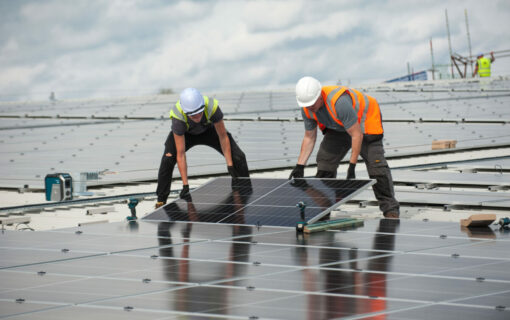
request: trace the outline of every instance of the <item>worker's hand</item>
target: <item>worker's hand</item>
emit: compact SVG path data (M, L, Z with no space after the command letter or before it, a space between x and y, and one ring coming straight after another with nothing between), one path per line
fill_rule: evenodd
M228 173L230 174L232 178L238 178L238 175L233 166L227 166Z
M189 189L189 185L183 185L182 189L179 195L180 198L186 200L191 198L190 192Z
M349 167L347 172L347 176L346 179L349 180L354 179L356 178L355 174L355 170L356 164L352 163L349 163Z
M165 202L159 201L157 203L156 201L155 208L156 209L157 209L165 205Z
M306 179L301 178L297 178L290 182L290 185L301 189L302 190L307 190L310 186L306 181Z
M296 164L295 168L292 171L289 177L289 179L296 178L303 178L304 176L304 165Z

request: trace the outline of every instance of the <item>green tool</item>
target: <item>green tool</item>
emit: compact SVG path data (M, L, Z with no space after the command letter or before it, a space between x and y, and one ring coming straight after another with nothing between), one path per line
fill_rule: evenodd
M127 221L137 220L136 209L137 204L138 206L139 200L135 198L130 198L128 201L128 206L131 212L131 216L126 217Z
M302 201L301 201L295 205L300 209L300 215L301 221L298 221L296 225L296 231L300 233L302 233L303 232L305 227L307 224L305 217L305 213L306 203Z
M343 218L335 220L323 221L312 224L308 224L304 226L303 231L305 233L310 233L332 229L352 228L362 226L364 225L364 220L356 218Z
M306 202L301 201L295 205L300 209L300 221L297 222L296 227L296 231L299 233L310 233L332 229L336 229L349 228L355 227L362 226L364 223L363 219L355 218L343 218L335 220L321 221L316 223L308 224L306 220L305 210L306 206Z

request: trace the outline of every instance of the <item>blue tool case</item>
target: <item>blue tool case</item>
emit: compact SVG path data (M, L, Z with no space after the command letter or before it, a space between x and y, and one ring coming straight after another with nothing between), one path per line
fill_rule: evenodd
M45 185L46 201L63 201L72 199L72 177L67 173L55 173L46 175L45 180Z

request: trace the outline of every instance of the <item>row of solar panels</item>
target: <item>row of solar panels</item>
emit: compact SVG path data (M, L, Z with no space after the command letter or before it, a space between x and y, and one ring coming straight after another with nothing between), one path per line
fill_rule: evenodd
M510 101L510 89L506 91L499 91L487 92L478 90L470 92L446 92L442 91L432 92L388 92L369 89L366 93L375 97L384 108L384 114L385 120L402 120L429 119L436 120L449 119L488 120L499 121L508 119L510 112L503 107ZM131 118L167 118L170 107L178 100L178 94L171 95L105 100L91 100L13 103L0 103L0 117L10 117L90 118L108 119ZM246 92L209 94L219 100L223 111L228 117L242 118L255 117L300 118L300 112L296 105L293 90L274 92ZM510 88L510 81L507 81L507 88Z
M105 318L110 319L176 319L183 318L206 319L328 319L332 318L469 319L508 319L508 245L509 233L490 229L472 230L460 229L457 223L381 219L365 221L364 226L341 232L321 232L309 237L298 237L292 228L285 228L216 224L140 221L96 224L54 231L24 232L6 232L1 234L2 254L0 277L4 286L1 314L4 318L69 319Z
M111 173L102 177L98 183L108 183L128 181L152 180L156 179L164 142L170 130L171 121L163 120L129 121L81 124L79 120L64 126L57 122L54 126L40 126L45 120L36 120L40 127L35 127L1 130L0 186L17 188L27 184L31 187L40 188L47 173L61 171L73 173L107 171ZM384 143L387 156L401 156L431 152L432 140L457 139L457 148L467 148L498 144L510 144L510 134L509 125L497 124L454 124L448 123L440 125L431 123L385 123L385 136ZM303 133L303 123L294 121L227 121L227 127L246 154L251 169L265 169L291 166L296 162ZM199 146L189 151L188 161L191 175L226 172L224 160L219 154L205 147ZM6 125L20 120L4 120L0 124ZM310 162L316 161L313 154Z
M42 188L44 175L55 172L69 172L75 175L80 172L109 172L101 176L101 180L89 183L102 184L156 179L164 142L170 130L171 124L166 115L171 102L177 95L122 99L78 101L66 101L49 104L47 109L34 103L16 104L2 104L0 109L0 187L18 188L27 185L33 188ZM384 144L388 156L403 156L430 152L432 140L457 139L457 148L467 148L491 145L505 145L510 143L510 110L505 107L510 101L510 96L501 93L463 92L374 92L381 101L394 101L380 104L383 112L385 135ZM218 96L227 121L227 127L247 155L250 169L264 169L294 166L298 155L303 134L303 124L295 119L301 119L300 110L296 107L292 90L278 92L232 93ZM191 150L188 158L191 175L220 173L225 172L224 158L202 146ZM13 113L16 108L28 109L41 108L36 113L48 118L1 118ZM88 115L88 119L61 119L54 117L66 110L77 114ZM127 114L152 116L152 120L125 120ZM111 119L99 119L89 117L96 111L105 115L112 115ZM257 121L257 119L279 119L282 121ZM452 121L441 123L430 123L426 121ZM470 120L482 123L465 123ZM507 87L510 91L510 82L506 81ZM281 110L285 104L289 110ZM313 154L310 162L316 161Z
M458 97L454 99L411 102L402 102L387 104L381 104L385 121L449 121L498 122L502 123L510 121L510 110L506 107L510 102L510 93L508 94L480 95L474 97L466 98ZM4 112L0 117L17 119L32 118L38 119L42 118L72 120L77 119L108 120L131 119L155 119L168 118L171 102L148 105L115 105L108 108L97 107L85 108L64 108L49 110L42 108L38 110L15 112ZM225 114L226 119L301 119L300 109L295 106L294 97L289 97L287 102L281 104L279 108L263 108L267 104L263 100L237 107L225 100L220 100L222 110Z

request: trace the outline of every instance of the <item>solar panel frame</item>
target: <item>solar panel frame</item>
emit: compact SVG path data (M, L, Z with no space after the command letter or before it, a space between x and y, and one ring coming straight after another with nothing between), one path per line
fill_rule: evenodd
M190 200L177 199L145 216L143 220L166 220L165 215L170 219L177 221L185 220L218 223L249 224L279 226L293 226L301 220L299 216L301 210L296 207L300 201L304 201L306 208L303 212L309 217L305 221L311 224L323 218L358 194L363 190L374 184L376 180L345 180L325 178L287 179L245 178L232 179L219 177L191 191ZM224 199L213 200L222 195ZM283 217L290 219L283 222ZM256 218L261 220L252 220ZM332 191L333 195L329 195Z

